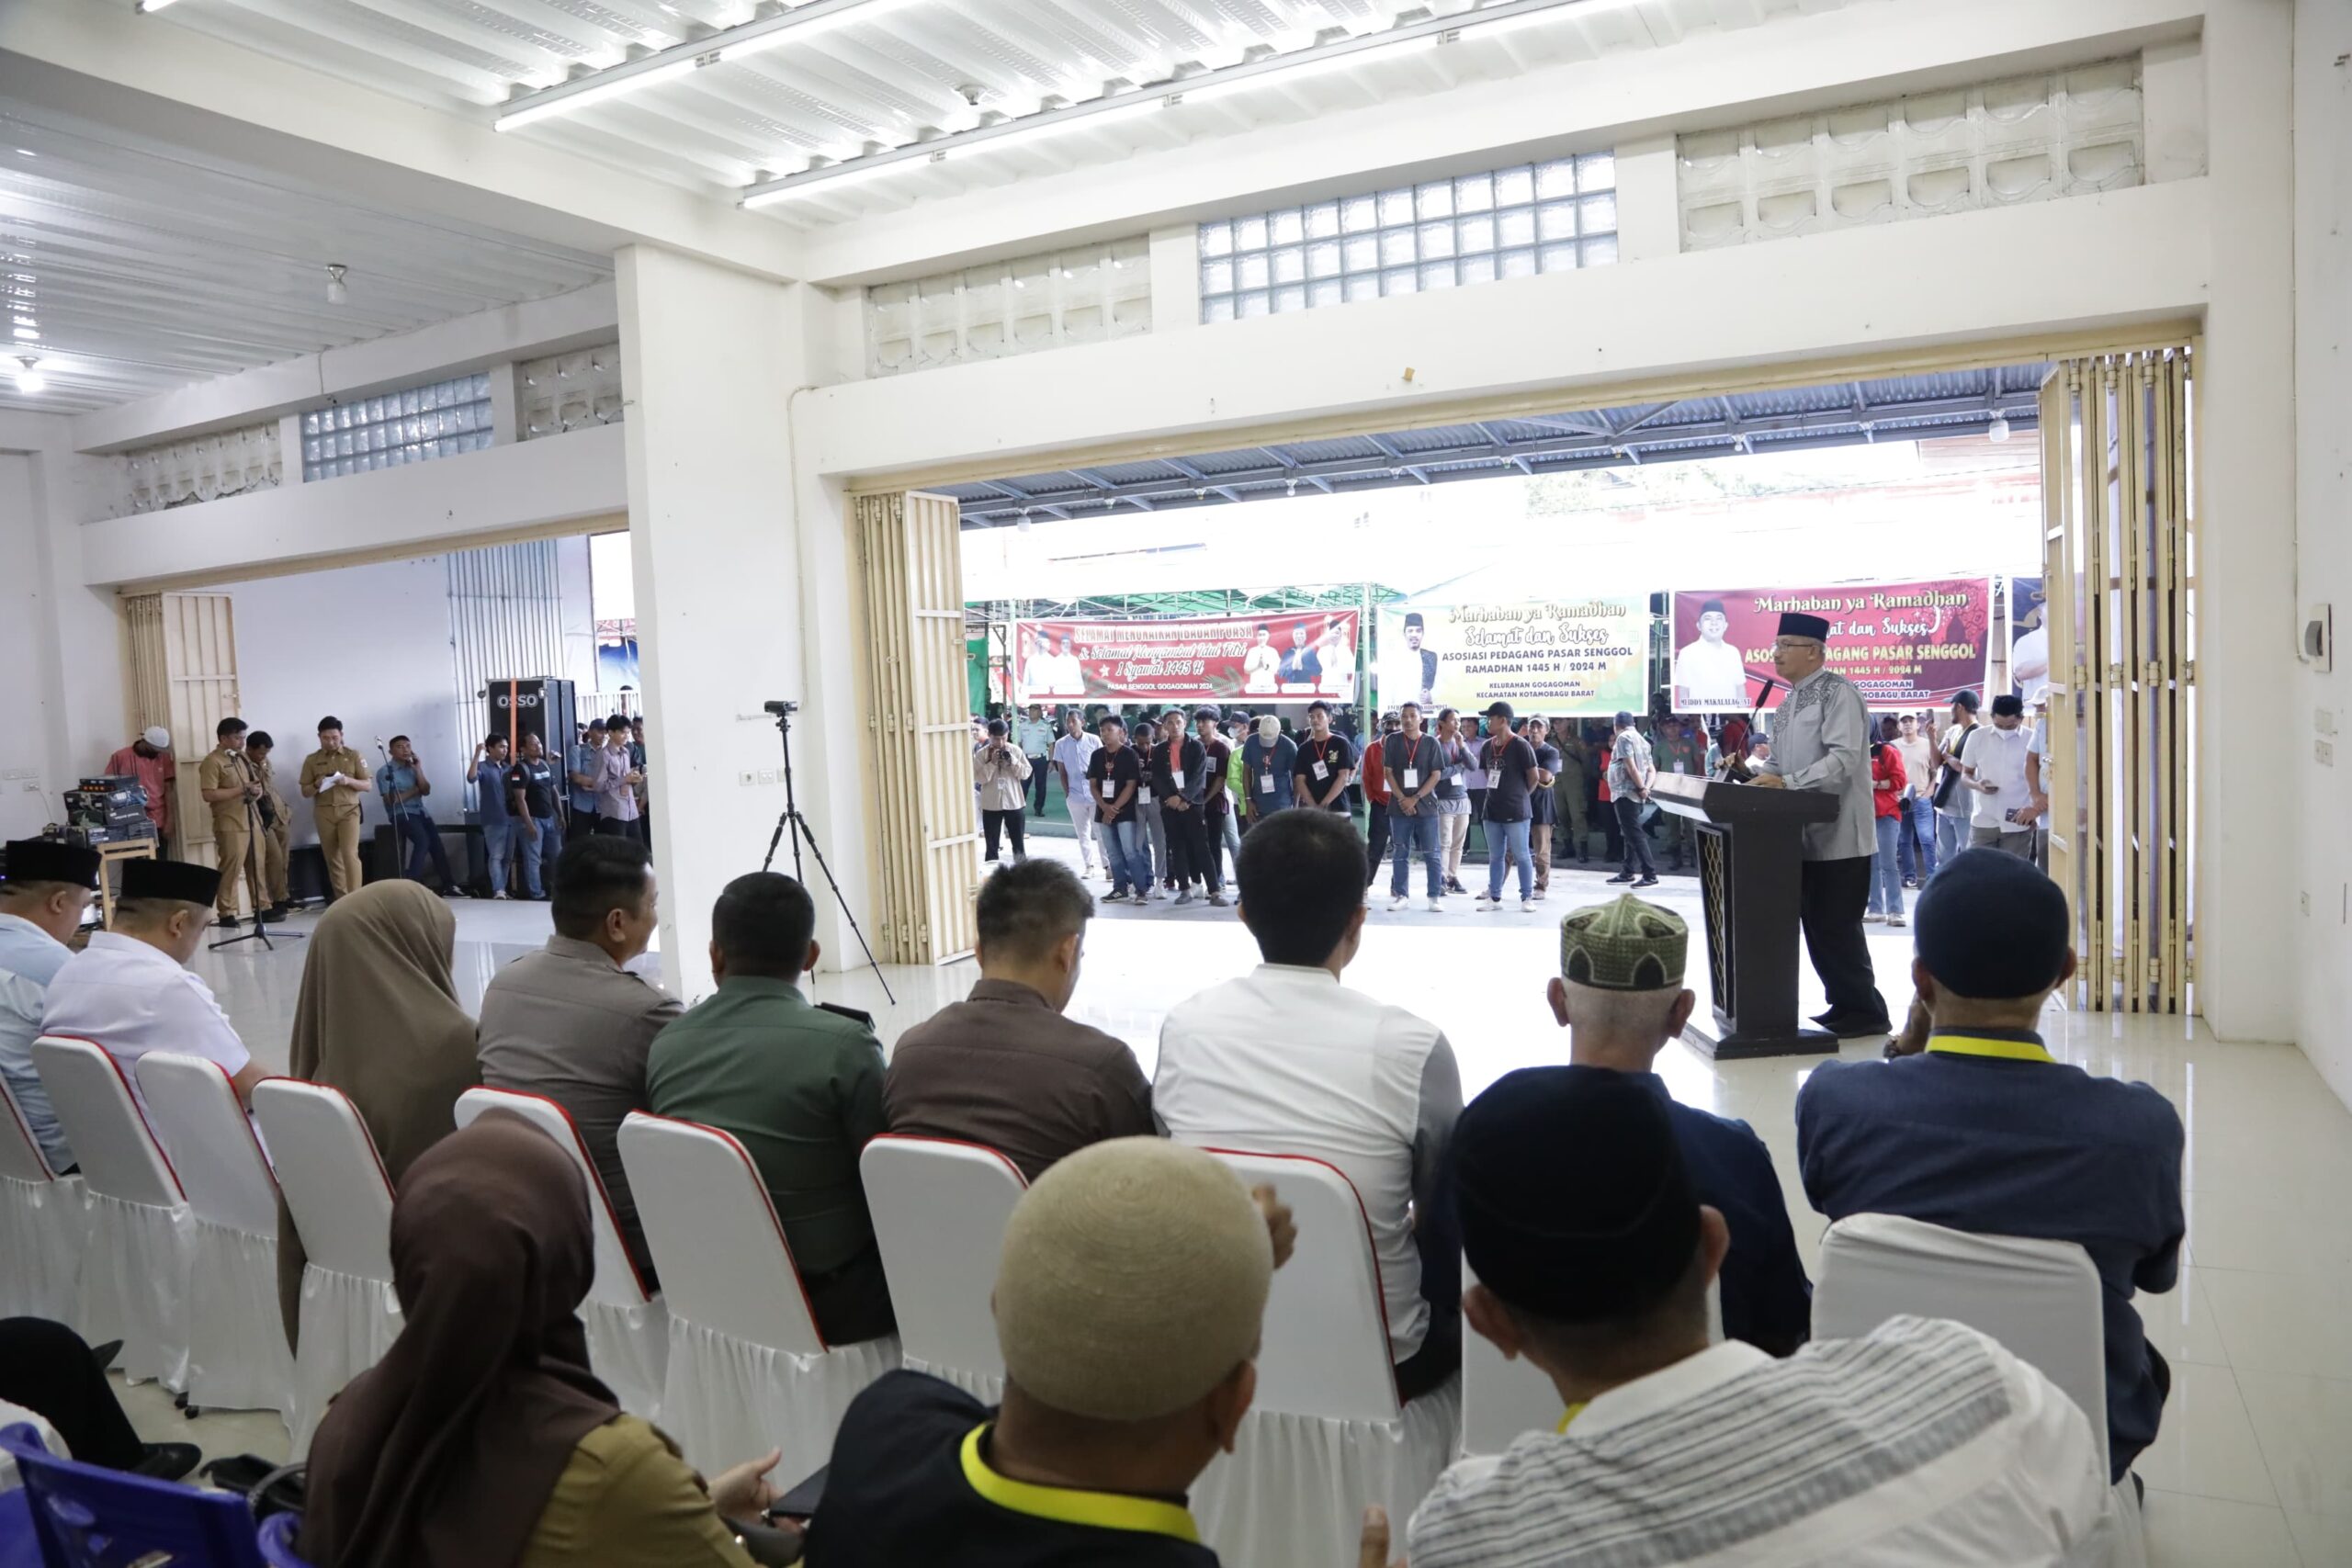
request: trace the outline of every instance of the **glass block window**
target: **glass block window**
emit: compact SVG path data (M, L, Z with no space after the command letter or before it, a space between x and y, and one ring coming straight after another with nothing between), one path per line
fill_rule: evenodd
M1619 252L1613 153L1599 152L1203 223L1199 230L1202 321L1216 322L1614 263Z
M348 401L302 415L303 479L307 482L433 459L488 447L492 438L489 374L481 373Z
M865 292L865 318L868 374L876 377L1148 333L1152 324L1148 238L1136 236L1058 252L1009 259L921 278L871 287Z

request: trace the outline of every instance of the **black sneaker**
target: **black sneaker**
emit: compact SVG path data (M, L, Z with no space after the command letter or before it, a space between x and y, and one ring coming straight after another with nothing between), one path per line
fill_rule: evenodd
M144 1444L141 1457L131 1472L141 1476L170 1482L178 1481L194 1470L201 1459L201 1451L196 1445L182 1443Z
M240 919L233 916L220 916L214 924L217 929L239 929L241 925Z
M257 923L276 923L284 921L287 918L287 912L281 908L273 906L258 911L254 917Z
M1658 886L1660 879L1655 874L1643 876L1633 884L1636 890Z
M1635 879L1632 873L1622 873L1607 879L1608 884L1632 884Z

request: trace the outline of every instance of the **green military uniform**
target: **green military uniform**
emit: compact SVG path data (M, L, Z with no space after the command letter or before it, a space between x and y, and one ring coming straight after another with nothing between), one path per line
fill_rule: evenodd
M647 1064L648 1106L653 1113L708 1125L734 1135L750 1154L769 1193L823 1337L831 1344L853 1343L894 1332L895 1321L859 1174L858 1158L865 1143L888 1129L883 1105L884 1059L877 1039L865 1021L810 1004L797 984L767 977L728 976L714 995L664 1027L652 1042Z
M359 851L364 799L370 773L359 752L347 746L335 750L317 750L305 758L298 780L300 795L315 801L315 817L331 893L336 898L356 890L363 883ZM321 782L337 774L361 782L362 788L337 787L322 791Z
M224 919L236 917L237 897L251 845L251 804L243 792L254 782L243 750L222 747L207 755L198 767L199 790L207 792L235 786L241 793L230 798L206 801L210 813L220 879L216 898L216 913ZM261 892L257 886L253 890L257 911L260 907Z
M1561 758L1553 786L1555 805L1554 856L1564 862L1569 849L1579 863L1587 859L1589 776L1589 758L1584 740L1571 729L1565 739L1554 741Z
M260 814L265 819L260 827L260 886L255 897L266 893L269 906L284 907L288 901L288 868L290 837L290 810L275 780L273 761L247 757L255 779L262 786L267 809Z

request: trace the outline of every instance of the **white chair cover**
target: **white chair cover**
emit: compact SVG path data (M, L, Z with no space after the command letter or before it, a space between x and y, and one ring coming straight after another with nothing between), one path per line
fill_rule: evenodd
M192 1218L178 1180L139 1110L117 1061L98 1045L86 1041L43 1035L33 1043L34 1062L81 1168L86 1238L72 1323L92 1343L119 1338L124 1343L119 1364L129 1381L156 1380L176 1393L186 1390Z
M707 1127L634 1111L623 1122L616 1142L664 1290L670 1320L669 1353L662 1401L663 1423L691 1462L708 1472L781 1448L780 1475L805 1476L829 1461L833 1438L849 1402L868 1384L900 1363L897 1337L829 1348L819 1335L783 1232L751 1157L732 1136Z
M197 1408L260 1408L290 1415L294 1384L293 1360L277 1308L277 1182L225 1069L209 1059L171 1053L149 1053L135 1063L135 1075L151 1124L174 1166L193 1213L188 1384L188 1404Z
M0 1080L0 1103L7 1113L0 1122L0 1317L24 1315L70 1323L75 1314L78 1274L86 1232L80 1177L58 1177L50 1168L4 1080Z
M304 1454L327 1404L351 1378L378 1361L400 1331L401 1316L393 1288L388 1240L393 1191L364 1122L345 1097L330 1087L275 1077L255 1086L253 1110L276 1161L287 1202L308 1258L301 1289L290 1450Z
M581 1312L594 1370L613 1392L624 1409L650 1422L658 1422L668 1356L669 1326L667 1310L659 1293L648 1294L623 1242L605 1189L568 1113L553 1100L532 1094L478 1088L462 1094L455 1109L455 1124L463 1129L489 1109L502 1109L533 1122L570 1155L589 1186L595 1240L595 1276Z
M896 1311L904 1366L947 1380L991 1405L1002 1398L1003 1371L990 1303L1005 1228L1026 1186L1018 1168L1001 1152L970 1143L886 1134L871 1139L860 1156L860 1172Z
M1456 1453L1463 1396L1458 1377L1401 1409L1396 1395L1385 1306L1367 1221L1353 1185L1333 1167L1311 1157L1213 1152L1235 1168L1247 1185L1271 1184L1294 1212L1299 1238L1291 1261L1274 1276L1259 1359L1257 1400L1238 1438L1235 1452L1214 1461L1191 1495L1205 1540L1228 1562L1284 1564L1286 1568L1353 1568L1363 1510L1374 1502L1385 1506L1392 1522L1407 1521Z
M1907 1314L1951 1319L1982 1332L2038 1370L2079 1406L2088 1420L2096 1453L2109 1454L2102 1281L2083 1247L2064 1241L1974 1235L1894 1214L1856 1214L1830 1224L1823 1238L1813 1310L1813 1336L1823 1340L1863 1336L1892 1316ZM2119 1564L2144 1562L2144 1540L2137 1494L2128 1478L2115 1488L2125 1528Z

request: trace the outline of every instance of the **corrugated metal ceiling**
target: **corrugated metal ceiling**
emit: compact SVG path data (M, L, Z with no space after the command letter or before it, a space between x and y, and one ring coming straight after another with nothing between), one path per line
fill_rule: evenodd
M1188 66L1229 66L1252 49L1296 50L1333 27L1360 34L1404 17L1466 11L1468 0L1403 6L1396 0L903 0L821 33L533 123L514 131L652 177L731 193L761 177L970 128L985 114L1025 115L1046 99L1087 100L1113 83L1138 85L1168 79ZM773 8L736 0L182 0L152 20L192 28L420 102L482 116L519 88L537 89L737 26ZM1521 73L1543 64L1671 44L1692 33L1758 26L1786 16L1836 10L1857 0L1611 0L1493 39L1468 34L1457 47L1405 50L1340 71L1035 142L1017 142L769 210L780 220L810 226L1204 137L1230 135Z
M1863 444L1982 434L2001 419L2018 434L2035 430L2044 366L2030 365L1744 393L1348 437L1281 444L936 488L959 499L966 527L1015 525L1027 516L1066 518L1102 514L1122 507L1154 510L1281 498L1305 491L1327 493Z
M46 389L27 396L0 374L0 405L59 413L109 406L176 387L513 302L564 292L610 276L610 259L472 226L394 213L78 122L41 115L0 96L0 291L13 309L0 340L7 355L38 355ZM328 302L327 264L346 265L347 304Z

